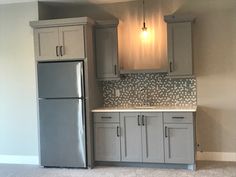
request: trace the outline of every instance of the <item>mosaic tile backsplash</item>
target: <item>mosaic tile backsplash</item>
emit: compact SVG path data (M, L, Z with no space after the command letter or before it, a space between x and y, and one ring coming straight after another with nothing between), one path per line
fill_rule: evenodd
M103 87L104 107L117 107L140 106L144 106L142 105L151 106L195 106L197 103L197 97L196 78L166 78L167 74L161 73L139 73L137 74L126 74L121 76L123 77L119 80L109 81L103 81ZM117 95L115 90L118 89L120 93Z

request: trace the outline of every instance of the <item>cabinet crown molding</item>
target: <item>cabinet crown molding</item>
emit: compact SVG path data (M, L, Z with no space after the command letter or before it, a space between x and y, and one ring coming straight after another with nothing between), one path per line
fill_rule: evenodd
M88 17L78 17L74 18L69 18L57 19L43 20L35 21L31 21L30 24L31 27L36 29L39 28L55 27L64 26L68 26L81 25L85 25L89 24L90 25L94 25L95 23L96 22L92 19Z
M188 16L184 15L186 16L180 15L168 15L164 16L164 21L168 23L173 23L188 22L193 22L195 21L195 17L194 17L190 15L191 16Z
M119 20L118 19L115 19L111 20L96 20L95 25L97 27L117 27L119 23Z

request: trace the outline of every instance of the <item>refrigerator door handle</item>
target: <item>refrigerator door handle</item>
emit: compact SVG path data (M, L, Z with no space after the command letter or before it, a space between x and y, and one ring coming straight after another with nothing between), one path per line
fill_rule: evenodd
M81 159L84 165L85 163L86 165L86 144L85 133L86 135L85 131L86 127L85 126L85 109L84 105L85 107L83 100L79 100L78 111L78 125L79 145L80 146L79 149L81 157Z
M83 73L84 75L83 67L83 63L81 62L79 62L76 67L77 79L77 93L79 98L85 98L84 95L84 77Z

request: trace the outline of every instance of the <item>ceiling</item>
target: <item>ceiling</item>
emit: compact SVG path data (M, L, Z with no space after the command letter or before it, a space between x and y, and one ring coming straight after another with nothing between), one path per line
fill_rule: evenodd
M0 0L0 4L7 4L16 3L31 2L35 1L46 2L53 2L68 3L93 3L98 4L109 3L124 2L131 1L135 1L133 0Z

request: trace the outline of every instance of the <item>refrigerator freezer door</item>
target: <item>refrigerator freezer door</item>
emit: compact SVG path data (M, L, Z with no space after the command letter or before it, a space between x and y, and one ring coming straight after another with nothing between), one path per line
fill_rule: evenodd
M43 99L44 100L39 100L40 127L40 142L41 164L42 166L55 167L86 167L86 159L85 130L84 111L83 100L79 99L51 99L47 100Z
M79 61L75 61L77 62L65 62L43 63L38 63L37 68L38 66L38 84L39 98L82 98L83 96L83 62Z

